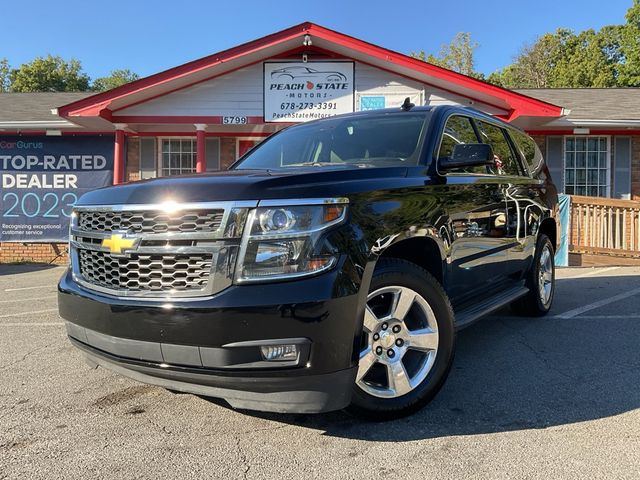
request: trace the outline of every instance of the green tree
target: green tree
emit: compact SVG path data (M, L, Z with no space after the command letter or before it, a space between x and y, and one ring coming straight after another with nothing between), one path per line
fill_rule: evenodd
M611 26L597 32L591 29L576 34L571 30L559 29L554 33L547 33L538 38L534 44L523 46L512 64L489 76L489 81L507 88L552 88L611 87L617 84L618 68L621 57L619 43L619 32L617 27Z
M110 75L106 77L102 77L95 79L92 86L92 90L99 91L106 91L136 80L140 78L139 75L127 69L119 69L111 71Z
M640 0L634 0L632 7L627 12L626 17L626 23L620 30L619 35L620 53L622 60L619 69L619 73L618 82L619 86L632 87L640 87Z
M617 69L617 56L610 57L609 52L607 35L603 31L597 32L591 29L568 36L562 51L556 54L556 62L553 66L553 74L550 82L552 87L570 87L574 88L597 87L611 87L616 85Z
M511 65L491 74L487 80L507 88L561 88L612 87L617 86L636 87L640 86L640 0L634 0L633 5L627 12L625 25L608 25L597 31L590 29L577 33L567 29L559 29L555 32L542 35L532 44L523 46Z
M569 30L559 30L554 34L545 34L532 44L525 44L520 51L512 64L497 72L493 73L488 77L488 81L507 88L545 88L550 86L553 73L553 69L558 57L561 53L567 37L572 34Z
M5 92L9 91L10 85L10 78L11 70L8 62L6 58L0 60L0 92Z
M437 56L431 54L427 54L422 50L418 52L411 52L410 55L418 59L455 71L459 73L477 78L483 78L482 74L475 71L474 53L479 46L478 42L473 41L469 32L459 32L450 43L442 45Z
M32 62L23 64L17 69L12 70L10 75L11 85L10 90L16 92L58 92L85 91L89 90L90 77L83 72L80 61L73 59L67 61L59 56L48 55L47 57L37 57Z

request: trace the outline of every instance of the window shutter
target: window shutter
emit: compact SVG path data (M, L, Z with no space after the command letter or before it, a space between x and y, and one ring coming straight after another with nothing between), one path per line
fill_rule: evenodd
M140 137L140 178L142 179L153 178L157 176L156 159L157 152L156 151L156 138L152 137Z
M220 170L220 147L219 138L206 138L206 159L207 171L216 171Z
M558 192L564 192L564 177L563 140L563 136L548 136L546 144L546 162L551 175L552 179L558 190Z
M614 163L613 186L611 190L613 194L613 198L630 199L631 189L631 137L614 137Z

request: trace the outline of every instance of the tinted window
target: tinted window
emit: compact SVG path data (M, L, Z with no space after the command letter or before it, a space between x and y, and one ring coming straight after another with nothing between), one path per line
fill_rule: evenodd
M451 158L455 146L459 144L478 143L478 139L470 118L462 116L454 115L447 120L441 141L438 155L438 159L446 159ZM476 166L452 170L449 172L456 173L484 174L488 173L486 167L482 166Z
M492 124L482 121L477 121L480 130L482 142L492 145L496 166L489 169L495 174L504 175L522 175L517 160L506 137L506 131L502 128Z
M535 141L523 132L516 130L511 130L510 133L525 159L527 163L529 171L532 174L536 173L542 165L543 157Z
M417 165L419 158L422 134L428 120L427 112L416 112L331 119L292 127L272 137L255 148L234 168L239 169L279 169L309 166L404 166Z

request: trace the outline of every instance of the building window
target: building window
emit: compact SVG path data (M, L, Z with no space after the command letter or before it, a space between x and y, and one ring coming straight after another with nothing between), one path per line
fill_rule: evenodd
M177 139L169 138L160 140L160 176L178 175L188 173L194 173L196 170L196 140L191 138L181 138Z
M564 180L566 194L591 196L608 197L610 188L610 152L609 137L601 136L566 136L565 140L564 157Z

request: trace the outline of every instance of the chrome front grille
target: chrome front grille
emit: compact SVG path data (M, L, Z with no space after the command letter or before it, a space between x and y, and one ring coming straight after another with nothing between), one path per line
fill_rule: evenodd
M100 251L80 249L78 257L80 274L90 283L107 288L117 290L126 290L132 292L165 292L198 291L203 290L208 283L212 265L213 255L209 254L133 254L125 256L114 255Z
M85 231L98 231L102 232L119 231L128 231L134 233L198 232L214 232L218 230L223 220L224 210L217 209L215 210L185 210L170 212L149 210L145 211L80 211L78 215L78 228Z
M219 202L215 203L182 204L172 205L168 208L162 205L131 205L76 207L71 220L70 244L71 266L75 281L89 289L120 297L139 297L169 300L174 298L212 295L231 285L243 227L249 209L256 206L258 202Z

